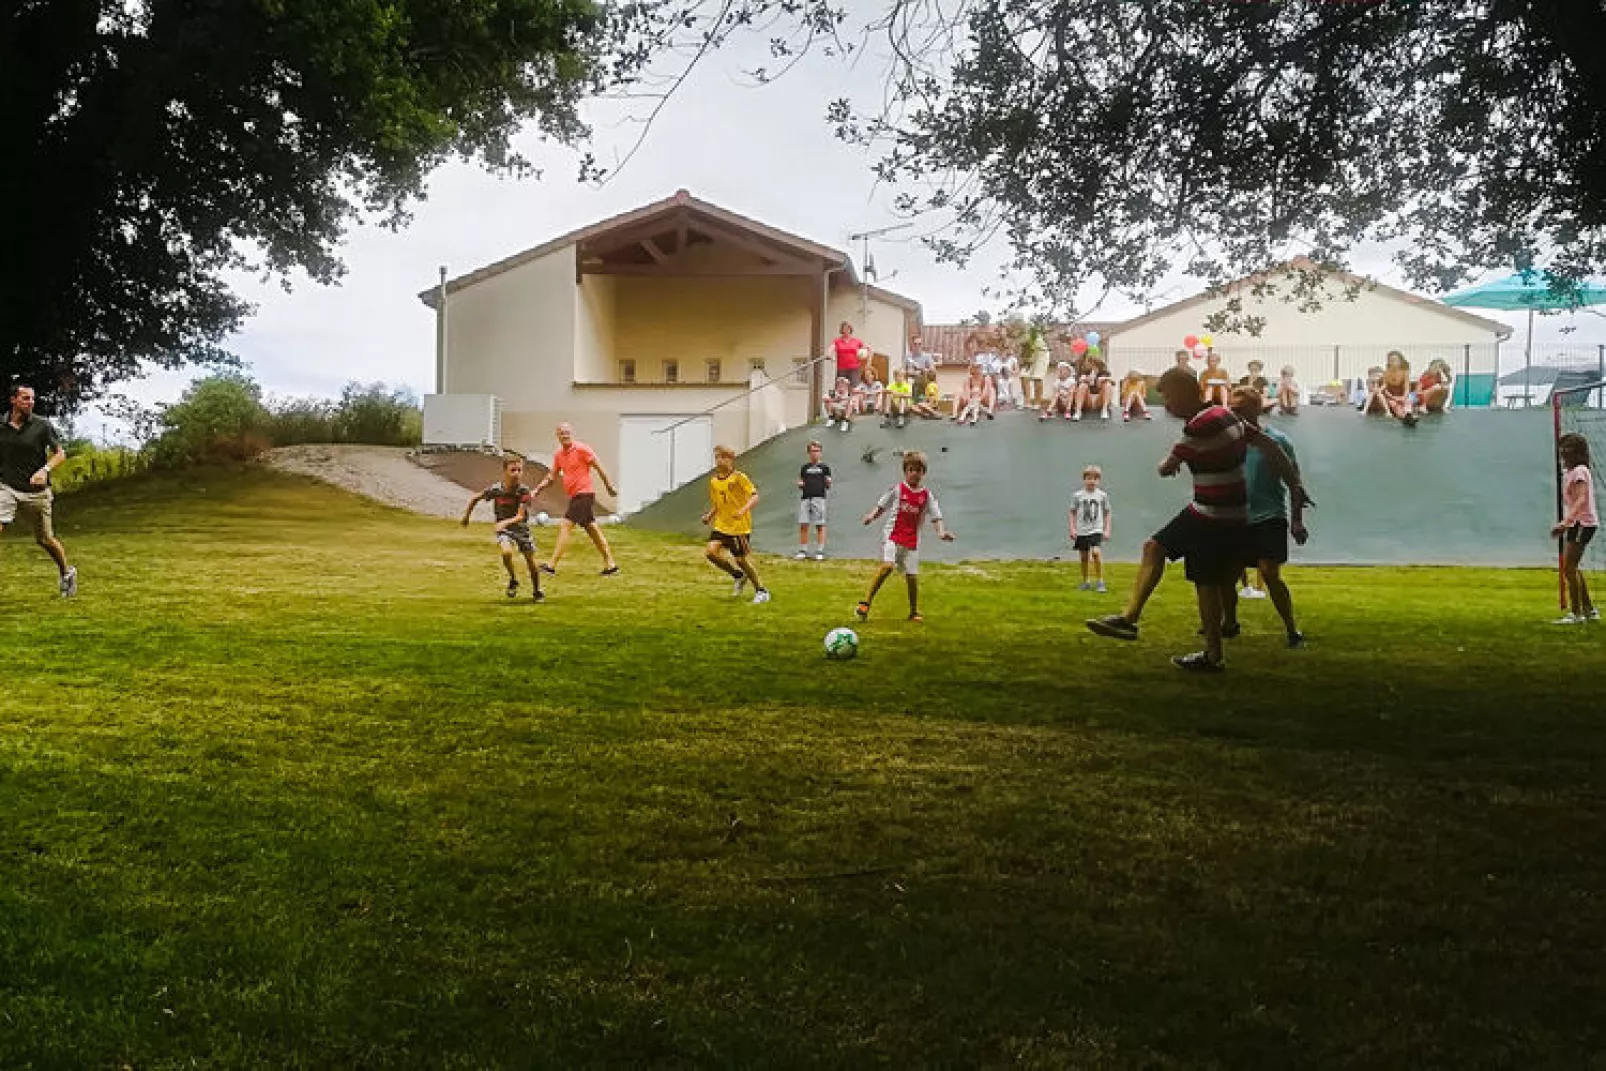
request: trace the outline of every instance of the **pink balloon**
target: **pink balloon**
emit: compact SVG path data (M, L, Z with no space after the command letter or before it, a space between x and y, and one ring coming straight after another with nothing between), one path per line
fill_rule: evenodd
M1184 346L1190 350L1194 349L1199 344L1200 340L1197 336L1190 334L1184 338Z
M1202 359L1206 357L1208 351L1206 346L1201 343L1194 345L1192 349L1193 357Z
M1089 347L1088 341L1082 338L1078 338L1071 341L1070 348L1073 354L1077 356L1081 356L1086 353Z

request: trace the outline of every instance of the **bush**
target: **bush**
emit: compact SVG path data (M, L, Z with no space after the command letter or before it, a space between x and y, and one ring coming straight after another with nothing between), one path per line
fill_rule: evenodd
M91 484L113 480L145 471L149 466L148 456L139 450L121 447L98 447L87 445L85 440L76 440L65 445L69 456L52 474L52 488L59 492L71 492Z
M416 398L406 389L389 389L382 383L366 385L351 383L343 391L334 416L336 441L376 445L405 446L417 445L421 441L422 417Z
M332 443L337 441L337 405L324 400L308 398L304 399L287 399L273 403L270 407L269 437L274 447L308 443Z
M152 462L159 467L173 467L205 461L243 461L256 457L271 445L268 433L272 417L261 401L261 388L246 375L228 371L193 382L178 402L160 407L161 432L149 447Z

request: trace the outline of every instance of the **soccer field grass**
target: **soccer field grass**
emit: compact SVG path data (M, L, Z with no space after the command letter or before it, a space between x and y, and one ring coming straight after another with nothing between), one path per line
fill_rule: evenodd
M59 601L45 556L11 532L0 547L9 607L0 739L0 1067L974 1066L1584 1067L1606 1048L1606 746L1599 693L1606 629L1553 629L1555 578L1539 571L1295 569L1311 649L1288 653L1265 603L1250 604L1223 678L1183 678L1166 656L1193 647L1193 597L1178 575L1167 577L1137 645L1093 638L1080 621L1119 599L1077 594L1070 565L983 563L929 569L920 626L903 621L902 588L888 584L854 663L826 663L818 644L863 592L865 563L762 561L774 603L735 602L694 543L612 528L625 574L605 580L581 545L539 606L507 600L485 522L467 532L263 471L149 479L61 500L61 530L84 575L80 599Z

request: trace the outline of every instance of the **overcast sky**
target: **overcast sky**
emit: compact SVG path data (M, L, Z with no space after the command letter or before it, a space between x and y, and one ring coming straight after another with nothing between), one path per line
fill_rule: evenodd
M659 117L640 150L621 173L600 188L576 182L577 154L527 138L522 148L545 172L540 180L502 180L465 165L450 165L436 174L410 225L399 234L366 227L352 231L342 253L349 272L338 286L327 288L296 278L288 294L277 284L242 278L240 288L259 308L231 346L270 394L334 396L348 381L382 381L423 393L433 388L433 317L415 295L435 282L440 264L457 276L567 231L688 188L695 196L835 248L859 252L848 235L894 223L888 190L877 188L865 153L836 141L823 115L830 99L849 94L865 102L879 99L874 48L856 63L816 55L775 83L757 88L741 76L742 68L764 60L752 45L713 56L696 70ZM983 291L996 283L1003 249L962 271L935 263L919 243L895 234L875 242L873 252L883 285L922 301L927 322L953 322L991 304ZM628 149L639 127L618 123L616 105L591 107L596 123L594 149L605 162ZM1606 341L1606 318L1589 314L1541 319L1537 339ZM127 389L147 402L174 399L195 373L155 375ZM1397 286L1402 281L1382 254L1361 252L1353 266ZM1196 293L1196 287L1182 283L1154 296L1158 305ZM1099 310L1100 319L1143 311L1126 303ZM1515 354L1520 363L1520 318L1491 312L1519 329Z

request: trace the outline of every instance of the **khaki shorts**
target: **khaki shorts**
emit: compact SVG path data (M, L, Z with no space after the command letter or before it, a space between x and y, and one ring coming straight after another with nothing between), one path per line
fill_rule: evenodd
M49 487L37 492L20 492L0 482L0 526L12 525L19 512L30 518L35 538L39 540L53 539L52 510L53 494Z

